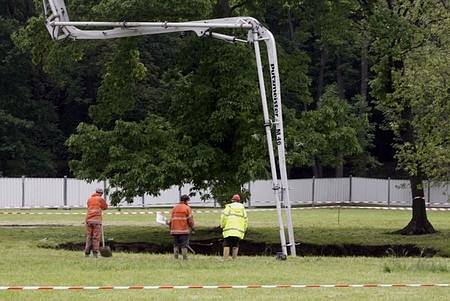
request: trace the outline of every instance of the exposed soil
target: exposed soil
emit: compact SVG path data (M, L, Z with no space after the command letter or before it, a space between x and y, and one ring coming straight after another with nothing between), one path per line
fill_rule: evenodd
M406 257L433 257L438 251L429 247L424 249L411 244L403 245L389 245L367 246L347 244L339 245L318 245L306 243L300 243L296 248L298 256L356 256L379 257L389 256ZM173 250L172 245L161 245L145 242L124 243L112 241L108 241L107 244L113 252L148 253L171 253ZM245 240L240 242L240 248L239 252L241 255L254 256L272 256L281 251L279 244L270 244ZM197 254L212 255L220 255L222 251L222 240L191 240L190 246ZM84 248L84 243L65 243L56 245L56 249L63 249L77 251L82 251Z

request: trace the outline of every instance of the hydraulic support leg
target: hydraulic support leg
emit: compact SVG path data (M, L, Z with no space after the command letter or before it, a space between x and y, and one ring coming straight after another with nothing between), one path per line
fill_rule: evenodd
M264 119L264 123L266 134L272 178L272 187L276 203L277 212L279 228L281 247L283 254L287 255L285 232L283 219L281 209L281 205L279 197L279 187L276 168L272 140L271 125L269 117L268 109L265 86L263 72L259 43L259 37L257 32L254 32L253 40L254 44L258 75L260 91L260 95L262 103L263 113Z

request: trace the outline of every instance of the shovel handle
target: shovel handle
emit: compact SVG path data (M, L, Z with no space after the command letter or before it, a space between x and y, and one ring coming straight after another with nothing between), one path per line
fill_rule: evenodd
M103 224L101 224L101 230L102 242L102 246L105 247L104 235Z

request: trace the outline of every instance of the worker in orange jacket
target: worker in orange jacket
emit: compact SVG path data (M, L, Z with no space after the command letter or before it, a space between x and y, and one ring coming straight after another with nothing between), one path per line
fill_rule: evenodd
M103 193L103 189L97 188L96 190L87 201L86 226L86 242L84 251L86 257L90 257L91 250L94 257L97 257L100 245L102 221L102 211L108 208L108 206L104 198L102 197Z
M174 239L173 247L174 245L174 256L177 260L181 249L181 253L184 260L188 259L187 258L187 248L189 244L189 238L192 231L194 231L194 221L192 213L192 210L188 204L188 202L190 199L188 195L182 195L180 198L180 202L176 205L174 207L171 212L171 216L168 222L170 229L170 233Z

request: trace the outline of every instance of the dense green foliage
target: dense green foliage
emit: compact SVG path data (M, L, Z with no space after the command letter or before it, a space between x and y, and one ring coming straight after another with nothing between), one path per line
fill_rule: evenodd
M51 97L52 89L39 67L34 66L31 62L29 54L23 52L14 45L10 37L33 12L32 8L23 1L18 1L13 7L1 6L0 25L0 150L0 174L16 176L24 174L28 174L44 176L54 174L60 159L64 159L63 143L64 139L58 126L58 117L56 109Z
M416 6L409 6L401 2L397 3L388 1L388 5L377 7L373 22L373 34L378 37L372 48L378 60L374 67L378 74L373 82L373 93L376 98L381 109L384 113L391 129L399 139L396 144L398 159L402 168L412 175L423 175L430 178L448 180L450 176L450 92L449 88L450 68L450 41L448 33L450 28L450 10L445 1L417 1Z
M198 189L207 188L220 201L226 201L232 193L240 191L245 195L243 184L251 180L267 177L268 169L266 144L252 46L226 44L210 39L200 39L192 34L174 34L102 41L52 41L45 29L40 0L3 0L0 9L0 171L5 176L58 176L69 173L84 179L110 179L112 187L121 187L113 197L115 202L144 193L157 194L160 189L189 182ZM447 1L409 1L307 0L303 1L277 0L264 1L208 0L187 1L127 0L74 0L66 2L72 20L145 21L167 20L178 21L245 15L255 16L274 33L278 45L286 132L287 158L290 177L343 175L376 176L416 175L448 181L450 168L449 48L450 20ZM394 150L401 170L390 170ZM392 141L390 130L398 140ZM238 36L246 35L236 30Z

